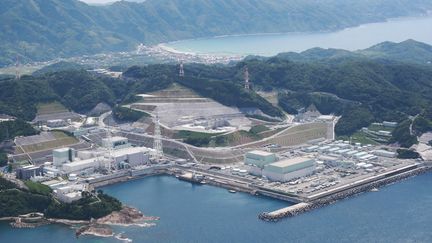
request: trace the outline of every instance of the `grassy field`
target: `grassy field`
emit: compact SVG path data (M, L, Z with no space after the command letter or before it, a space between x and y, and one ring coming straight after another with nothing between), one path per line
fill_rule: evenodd
M180 131L174 135L174 138L179 139L183 139L184 142L200 147L219 147L234 146L252 142L257 141L264 138L275 134L284 129L270 130L266 125L257 125L252 127L250 131L238 131L224 135L222 133L212 134L196 132L188 131Z
M181 98L201 98L201 96L194 91L182 85L176 83L172 83L168 88L150 93L152 95L165 97L169 97L176 98L174 97Z
M181 130L183 131L180 131L174 135L174 138L178 138L183 139L184 142L198 147L206 147L210 145L214 145L211 142L213 137L220 135L221 133L212 134L206 133L197 132L189 131Z
M375 145L378 144L387 143L385 138L377 135L369 134L365 132L361 131L359 131L352 135L352 142L366 144L371 144ZM375 125L373 124L368 127L369 131L375 132L382 131L386 131L391 132L395 129L394 128L390 128L379 125ZM379 139L384 139L383 141L377 140Z
M262 138L263 137L258 134L252 132L242 131L236 131L236 132L228 134L228 135L219 136L221 142L220 143L216 143L216 146L234 146L252 142L262 139Z
M52 191L51 188L45 185L36 182L28 181L24 181L25 185L29 188L30 192L43 195L50 195Z
M257 126L253 126L250 131L251 133L258 134L271 130L266 126L264 125L255 125Z
M368 127L369 130L377 132L380 131L388 131L392 132L394 129L395 128L385 127L380 125L376 125L372 124Z
M56 101L55 102L45 103L39 103L37 106L37 115L43 115L59 113L64 112L68 112L68 109L65 107L60 103Z
M21 161L17 161L13 163L12 164L13 168L15 169L17 168L26 166L31 165L28 160L25 160Z
M366 133L359 131L361 132L357 132L351 136L351 139L353 143L370 144L375 145L379 144L379 143L375 141L368 137Z
M29 153L34 152L47 150L70 145L75 144L79 141L74 137L69 136L64 133L59 131L57 131L53 132L53 133L56 139L54 140L44 142L35 144L26 145L22 146L25 152ZM18 153L21 150L17 150Z

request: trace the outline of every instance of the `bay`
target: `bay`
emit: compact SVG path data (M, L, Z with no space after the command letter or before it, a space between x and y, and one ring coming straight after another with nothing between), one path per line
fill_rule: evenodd
M179 52L186 52L200 54L229 55L253 55L272 56L282 52L300 52L314 47L343 49L352 51L367 48L373 45L386 41L399 42L411 39L425 43L432 44L432 15L427 17L407 18L392 19L385 22L367 24L334 32L302 33L288 33L266 34L226 36L207 38L184 40L163 44L161 45Z
M268 223L257 219L259 213L285 207L288 203L263 197L258 197L243 193L230 193L225 189L209 186L194 185L166 176L151 177L114 185L102 188L104 192L117 197L124 203L138 208L147 215L162 217L154 227L147 228L137 227L113 227L117 233L122 232L135 242L432 242L432 232L429 228L432 224L432 174L426 174L382 188L379 192L364 193L356 197L344 200L330 206L307 213L297 217L283 220L277 223ZM51 225L33 229L12 229L5 223L0 223L0 242L54 242L119 242L114 238L107 239L85 236L75 240L73 231L66 227L57 225Z

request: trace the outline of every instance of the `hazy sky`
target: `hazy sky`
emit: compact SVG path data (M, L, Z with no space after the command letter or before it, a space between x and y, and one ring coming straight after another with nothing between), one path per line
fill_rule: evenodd
M80 0L87 3L94 4L96 3L97 4L109 3L114 1L116 0Z
M90 4L98 4L111 3L119 0L79 0ZM128 0L131 1L138 2L142 2L146 0Z

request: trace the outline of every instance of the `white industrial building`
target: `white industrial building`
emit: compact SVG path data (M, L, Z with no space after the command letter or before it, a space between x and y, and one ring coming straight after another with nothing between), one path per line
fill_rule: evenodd
M393 128L397 127L398 123L397 122L393 122L385 121L382 123L384 127L388 127Z
M310 158L304 157L297 157L283 160L268 165L262 170L262 175L272 181L277 181L284 182L289 181L293 179L302 177L313 174L315 170L316 166L315 164L315 160Z
M149 157L148 149L141 147L129 147L131 148L120 149L113 152L113 157L116 164L116 165L120 165L122 163L127 163L130 167L134 167L140 165L146 164L150 162Z
M63 172L67 174L83 172L84 170L88 171L88 170L101 168L106 166L110 161L114 162L114 166L118 168L123 167L133 167L149 163L149 149L144 147L127 147L125 148L117 149L113 151L111 155L109 155L109 152L105 150L87 151L80 151L78 154L78 159L72 162L63 164L62 168Z
M73 185L68 185L56 188L53 192L57 199L63 202L67 203L71 203L82 198L82 192L87 191L87 186L84 184L75 184Z
M255 175L259 175L259 177L262 173L262 171L266 165L276 162L277 160L276 154L264 151L256 150L255 150L245 154L245 160L244 162L247 167L249 173Z
M95 157L97 158L93 158L84 160L79 160L69 163L63 164L62 168L63 172L67 174L72 173L80 172L87 169L94 169L99 168L104 166L108 161L106 158L102 157Z
M57 167L61 167L63 164L71 162L75 159L75 150L71 148L61 148L59 149L54 149L53 152L53 165Z
M319 146L313 145L315 146L312 146L305 148L305 151L308 152L316 152L318 150Z
M376 150L372 152L374 153L373 154L377 156L392 158L393 158L397 157L397 153L385 150Z

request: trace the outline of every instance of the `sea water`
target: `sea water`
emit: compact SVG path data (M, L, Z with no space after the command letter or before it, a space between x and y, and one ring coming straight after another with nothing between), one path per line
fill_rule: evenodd
M432 16L425 17L393 19L385 22L366 24L355 27L333 32L303 33L287 33L227 36L210 38L205 38L185 40L168 43L161 45L177 50L175 51L205 54L249 55L271 56L283 52L290 52L288 51L300 52L314 47L343 49L354 51L352 50L364 49L376 44L386 41L400 42L408 39L412 39L430 44L432 44Z
M288 203L263 197L254 196L244 193L230 193L224 189L206 185L196 185L166 176L156 176L113 185L102 188L105 192L118 198L125 204L136 207L147 215L161 217L154 227L113 227L116 233L123 233L134 242L281 242L432 242L432 174L426 174L382 188L377 192L364 193L352 198L346 199L329 206L292 218L288 218L276 223L263 222L257 218L259 213L277 209L290 205ZM120 242L113 238L106 239L89 236L81 236L77 241L74 236L74 231L65 226L51 225L33 229L11 229L7 223L0 223L0 242L11 242L15 243L26 242L66 243L71 242Z

